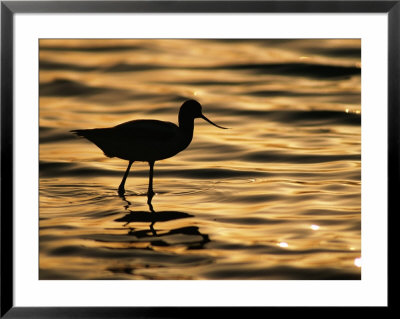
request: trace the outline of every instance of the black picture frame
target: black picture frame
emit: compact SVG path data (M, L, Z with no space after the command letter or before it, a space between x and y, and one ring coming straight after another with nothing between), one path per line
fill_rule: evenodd
M390 251L390 237L393 233L389 228L393 226L392 217L397 211L399 180L400 106L400 1L281 1L274 1L1 1L1 314L1 318L137 318L190 318L194 316L227 316L230 310L236 315L248 315L250 311L257 311L266 316L272 310L265 307L241 307L233 309L202 307L194 309L190 307L82 307L15 307L13 296L13 141L13 29L14 13L117 13L122 12L151 13L207 13L240 12L253 13L257 12L274 13L388 13L388 169L388 246ZM310 311L305 307L291 307L284 310L298 316L307 315ZM392 295L388 294L388 307L380 307L384 310L390 310ZM352 312L360 309L346 308L350 316ZM389 254L388 264L390 265L391 258ZM336 308L330 311L336 312Z

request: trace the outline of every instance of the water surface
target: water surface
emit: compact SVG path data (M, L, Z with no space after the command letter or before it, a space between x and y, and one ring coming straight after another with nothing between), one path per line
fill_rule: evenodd
M40 40L40 202L39 225L40 279L360 279L361 233L361 44L358 40L85 40ZM125 199L118 196L117 189L127 165L126 161L105 157L95 145L70 133L72 129L110 127L129 120L151 118L177 123L178 108L187 99L196 99L202 104L204 115L230 130L220 130L200 119L196 120L193 141L187 149L172 158L155 163L153 213L147 203L148 164L134 162L127 182Z

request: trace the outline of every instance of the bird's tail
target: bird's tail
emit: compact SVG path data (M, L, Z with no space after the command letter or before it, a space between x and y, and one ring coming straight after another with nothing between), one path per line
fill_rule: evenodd
M83 129L85 130L72 130L69 132L76 134L78 136L82 137L86 137L86 136L91 134L87 132L91 130L89 130Z
M113 144L107 139L105 132L106 129L84 129L80 130L71 130L70 132L75 134L78 136L83 137L95 144L98 147L103 151L105 155L109 157L113 157L112 152L112 147L110 150L110 146Z
M83 137L91 141L96 144L97 142L101 141L104 134L104 129L84 129L80 130L71 130L70 132L75 134L78 136Z

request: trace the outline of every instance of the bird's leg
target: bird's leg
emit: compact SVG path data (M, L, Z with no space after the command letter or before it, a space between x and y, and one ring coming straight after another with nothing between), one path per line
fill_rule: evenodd
M152 162L149 162L150 169L149 176L148 195L148 200L147 202L151 210L153 211L151 202L154 195L155 194L153 190L153 173L154 161L150 161Z
M125 172L121 182L118 189L118 194L121 196L123 196L125 192L125 187L124 189L126 179L127 179L129 172L130 169L133 162L134 161L129 161L128 167L127 168Z
M154 193L151 195L148 194L148 199L147 204L148 202L149 209L151 213L155 213L152 203L153 202L151 202L154 195Z
M156 229L155 231L154 226L155 222L152 222L150 226L150 229L153 235L153 236L157 236Z

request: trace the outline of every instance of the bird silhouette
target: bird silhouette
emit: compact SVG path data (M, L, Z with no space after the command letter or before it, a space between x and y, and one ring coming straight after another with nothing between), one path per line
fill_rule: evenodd
M154 195L153 188L153 171L155 161L166 159L173 156L187 148L193 139L194 121L197 118L201 118L213 125L222 129L227 129L214 123L202 114L202 107L200 103L195 100L187 100L182 105L180 109L178 118L179 126L175 125L174 123L156 120L135 120L126 122L110 128L102 128L75 130L70 131L77 135L86 138L100 148L107 157L115 157L129 161L128 165L118 189L118 195L123 196L125 192L125 183L129 173L132 163L136 161L148 162L150 167L149 175L148 196L149 203Z

